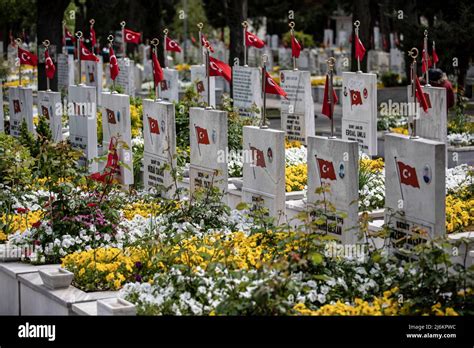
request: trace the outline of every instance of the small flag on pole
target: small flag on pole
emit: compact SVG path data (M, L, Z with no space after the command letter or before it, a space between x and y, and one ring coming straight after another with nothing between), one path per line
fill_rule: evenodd
M360 39L358 35L356 35L355 46L355 57L360 61L362 61L365 55L366 51L366 50Z
M135 32L129 29L124 28L123 33L124 31L124 42L128 43L132 43L139 44L141 40L141 33Z
M37 66L38 62L38 57L34 54L21 48L22 47L18 47L18 56L21 65L26 65Z
M286 98L287 98L287 94L272 78L265 70L266 79L265 88L265 93L280 95Z
M424 93L419 80L418 77L419 76L415 76L415 87L416 97L417 99L424 111L425 113L429 109L429 105L427 101Z
M303 49L301 44L299 42L293 34L291 37L292 53L292 57L299 58L301 50Z
M49 54L49 49L46 48L45 53L45 66L47 78L51 80L52 79L53 79L55 74L56 68Z
M80 55L80 59L86 61L92 61L99 62L99 58L87 49L82 41L80 43L80 48L81 50Z
M115 80L116 78L119 74L120 70L116 56L112 46L111 45L109 49L109 53L110 59L109 57L110 69L110 76L112 80Z
M167 36L165 36L165 46L167 51L180 52L181 52L181 48L178 43L174 40L171 39Z
M328 88L329 90L328 82L329 78L327 74L326 79L324 92L323 101L322 114L330 118L332 118L332 116L334 105L338 103L338 98L336 93L333 88L332 93L332 105L329 104L329 95Z
M232 71L231 67L227 64L217 59L210 56L209 57L209 70L210 76L220 76L224 77L230 84L232 77Z
M248 46L252 46L258 48L263 48L265 45L264 41L259 38L255 35L246 30L245 31L245 45Z
M153 50L152 53L152 60L153 70L154 82L156 86L164 79L164 76L163 71L157 57L156 53Z

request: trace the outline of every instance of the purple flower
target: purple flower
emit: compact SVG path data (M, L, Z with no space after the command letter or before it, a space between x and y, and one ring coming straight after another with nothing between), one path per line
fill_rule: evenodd
M142 277L138 274L136 276L135 274L135 279L137 282L141 282L142 281Z
M142 263L138 261L135 263L135 267L138 269L141 269L142 267Z

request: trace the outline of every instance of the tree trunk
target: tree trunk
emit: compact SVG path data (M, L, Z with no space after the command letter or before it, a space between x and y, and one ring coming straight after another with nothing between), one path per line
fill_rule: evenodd
M243 33L242 26L242 22L247 19L248 7L248 1L244 0L240 1L228 0L228 12L227 14L229 30L230 30L229 57L229 65L233 66L235 58L238 58L241 63L243 63L244 56ZM232 84L231 86L231 97L232 95Z
M65 10L69 4L69 0L56 0L53 7L50 1L42 0L37 0L37 32L38 46L42 45L42 42L47 39L52 45L56 46L56 53L62 53L62 22ZM44 62L38 64L38 90L46 90L47 83L46 80L45 65ZM58 82L56 73L53 80L50 81L50 88L55 92L57 89Z

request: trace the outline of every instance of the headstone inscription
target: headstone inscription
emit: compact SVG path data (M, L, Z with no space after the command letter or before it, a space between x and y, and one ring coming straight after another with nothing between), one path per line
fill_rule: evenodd
M261 77L261 73L260 69L255 67L233 66L232 71L233 96L234 106L238 109L241 116L250 117L257 117L259 112L255 110L260 110L263 103L262 98Z
M35 134L35 129L33 121L33 102L32 89L23 87L9 87L9 99L10 121L10 135L17 137L20 135L20 130L23 120L25 120L27 126L28 132Z
M297 140L307 145L307 137L315 134L314 105L312 96L311 81L311 73L308 71L288 70L280 71L280 76L281 86L287 94L287 98L281 98L281 129L285 131L288 140Z
M62 92L67 93L69 86L74 84L74 60L73 55L63 54L62 53L57 55L58 59L57 62L58 68L57 72L58 76L58 90Z
M111 141L120 141L125 142L128 148L122 146L118 146L118 160L126 166L120 165L120 173L118 173L117 178L122 185L129 185L134 183L133 168L133 160L131 140L130 98L128 95L107 92L102 93L102 117L103 139L103 147L104 151L108 151Z
M343 73L342 105L343 109L342 126L342 139L357 141L362 151L370 156L377 156L377 76L374 74L347 72Z
M243 171L242 200L250 205L252 209L262 207L268 209L268 214L279 222L283 222L286 211L285 204L285 132L279 130L269 129L263 129L253 126L243 126L243 144L244 154L250 154L244 158Z
M446 230L446 200L445 181L446 167L445 144L433 140L420 138L412 139L404 135L392 133L385 135L385 222L391 230L391 237L397 247L411 248L429 238L433 238L444 235Z
M131 96L135 96L135 75L134 77L135 69L134 62L128 58L119 58L118 61L120 72L116 79L116 84L122 88L124 94Z
M38 114L44 116L48 122L51 131L52 137L53 142L60 142L63 140L62 127L62 116L63 110L61 102L61 92L43 91L38 91Z
M357 142L317 136L309 136L308 141L307 161L308 165L308 208L314 219L318 219L317 213L324 215L325 223L321 224L317 231L335 237L344 244L354 244L358 242L358 201L359 197L358 186L358 163L359 159Z
M92 160L98 156L97 141L96 91L95 87L79 85L80 86L70 85L68 91L68 96L69 104L68 108L69 120L69 137L72 147L83 152L83 155L77 165L87 167L90 173L98 171L98 163Z
M175 109L172 103L165 101L156 101L148 99L143 99L143 110L144 160L144 186L147 190L152 188L163 189L160 193L165 197L171 198L175 191L174 179L172 170L176 168L176 142Z

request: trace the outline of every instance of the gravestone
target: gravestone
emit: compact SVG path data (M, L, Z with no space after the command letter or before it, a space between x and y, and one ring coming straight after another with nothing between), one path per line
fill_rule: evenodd
M248 47L247 60L247 65L252 67L256 67L259 66L260 59L261 56L258 51L260 50L254 47Z
M4 133L5 131L4 119L3 102L3 88L1 80L0 83L0 100L1 104L0 111L0 133Z
M61 102L61 92L43 91L38 91L38 114L44 116L48 122L51 131L52 137L53 142L61 142L63 139L62 128L62 122L63 110Z
M134 180L133 171L133 160L131 140L130 98L127 94L107 93L102 93L102 117L103 139L103 147L104 151L108 151L112 137L124 142L127 144L128 150L122 146L118 146L118 160L128 166L128 168L122 165L120 167L120 172L117 178L122 185L128 185L133 184Z
M377 76L374 74L347 72L343 72L342 103L343 112L342 117L342 139L357 141L361 150L369 156L377 156Z
M446 198L445 183L446 167L445 144L433 140L420 138L411 140L408 136L392 133L385 135L385 224L391 229L391 238L396 242L396 246L410 248L422 242L427 238L432 238L443 236L446 230L446 207L445 202ZM418 231L418 235L412 236Z
M215 77L210 77L209 81L210 87L210 103L208 100L208 83L206 75L206 69L204 65L192 65L191 68L191 81L195 89L198 93L200 97L200 100L205 102L211 106L215 107L216 103L215 86Z
M405 65L405 60L402 51L397 48L391 48L390 51L390 70L395 73L396 73L402 77L402 78L406 76Z
M234 105L238 110L241 116L252 117L258 117L260 113L250 110L256 107L260 110L263 104L262 95L261 69L255 67L233 66L232 69L233 97Z
M58 54L58 60L57 62L58 68L57 72L58 76L58 90L62 92L67 93L69 86L75 84L74 77L74 60L73 55L63 54Z
M90 86L78 86L70 85L68 91L68 99L69 103L68 107L69 123L69 140L73 148L82 151L83 155L78 162L78 166L87 166L90 173L98 171L98 163L92 160L98 156L97 142L96 89Z
M118 63L120 71L116 79L116 84L122 88L124 94L131 96L135 96L135 65L133 61L128 58L118 58Z
M285 70L280 72L280 76L281 86L287 94L287 98L281 98L281 129L285 131L288 140L297 140L307 145L307 137L315 134L314 104L313 102L311 84L311 75L309 71L303 71Z
M357 142L310 135L308 142L307 162L308 166L308 191L307 201L313 218L318 220L316 209L326 218L326 223L319 226L319 232L335 237L344 244L355 244L358 240L358 201L359 197L358 186L358 165L359 159ZM326 188L320 192L316 192L317 188Z
M152 62L150 58L151 56L151 49L149 45L140 44L139 48L140 56L142 62L143 68L144 79L147 80L151 80L153 79L152 66Z
M263 129L253 126L243 126L243 142L244 156L242 197L243 201L251 205L251 210L258 206L267 208L269 215L277 220L277 222L282 222L285 214L285 134L283 131L271 129Z
M297 68L301 70L305 70L309 71L310 69L310 50L305 48L300 52L300 56L297 60Z
M102 56L99 57L99 62L89 61L84 61L84 72L86 79L86 85L95 87L97 91L97 100L99 107L101 104L101 99L103 80L103 69Z
M333 46L334 40L334 31L331 29L325 29L324 32L324 44L326 47L330 47Z
M164 80L160 82L161 93L160 97L165 100L172 102L179 102L179 72L175 69L165 68L163 70L164 76Z
M337 34L337 46L342 47L347 45L348 43L348 37L347 32L343 30L339 30Z
M144 165L144 186L146 190L162 186L165 190L162 194L164 197L171 198L175 191L174 179L172 173L172 169L177 167L176 158L176 142L175 109L172 103L165 101L156 101L149 99L143 99L143 124L144 146L144 155L143 159Z
M277 34L273 34L271 37L271 43L270 47L273 49L277 49L279 46L279 38ZM268 43L267 41L267 46L269 46Z
M376 50L380 50L381 46L380 45L381 38L380 40L380 31L379 27L375 26L374 26L373 30L374 48Z
M225 155L228 144L228 135L227 112L218 110L208 109L194 107L190 109L190 166L189 173L191 193L195 191L198 187L207 188L211 186L216 187L224 194L223 201L227 202L228 174L227 159Z
M278 49L278 56L279 64L281 69L291 69L292 67L292 62L291 49L285 48L286 47L281 47L279 48Z
M21 125L24 119L26 122L28 131L33 134L36 134L34 125L33 120L33 102L32 89L23 87L10 87L9 90L10 131L10 135L17 137L20 135L20 131Z
M367 56L367 70L370 72L376 72L380 74L383 73L388 72L390 67L390 56L388 52L369 50Z

